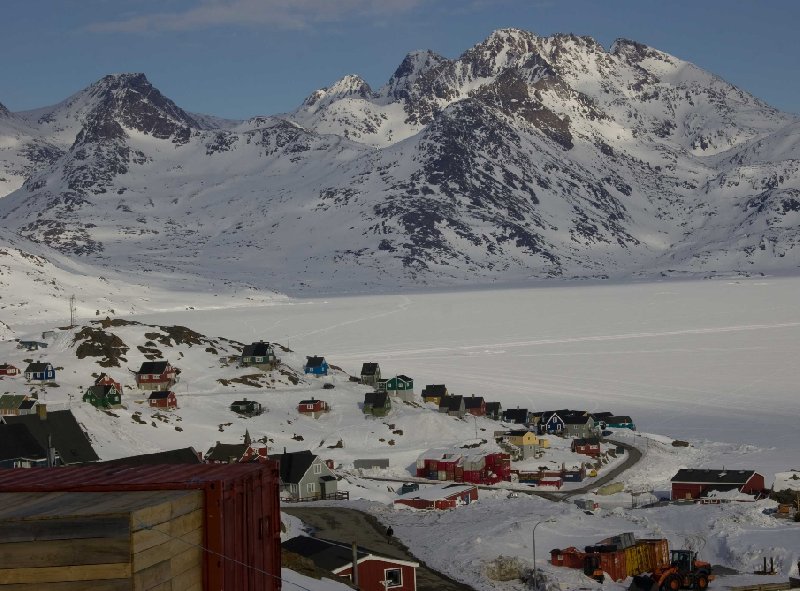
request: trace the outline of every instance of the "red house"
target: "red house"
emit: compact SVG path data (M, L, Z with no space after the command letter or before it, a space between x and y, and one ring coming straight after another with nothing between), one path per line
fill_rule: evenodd
M204 458L204 463L216 463L214 464L229 463L266 462L268 459L268 449L266 445L262 444L253 444L248 431L246 431L243 444L224 444L217 441L215 446L211 447L206 454Z
M15 377L22 372L16 367L9 364L5 363L0 365L0 376L4 376Z
M760 495L765 489L764 477L752 470L697 469L682 469L671 479L672 487L672 500L687 499L697 499L704 496L710 491L717 491L721 492L735 490L744 494Z
M148 401L150 406L160 408L173 409L177 408L177 399L174 392L170 391L157 391L150 394Z
M299 413L309 416L313 418L318 418L323 413L328 412L330 409L326 401L312 399L308 400L301 400L297 409Z
M601 453L599 438L595 437L585 438L573 439L571 445L571 452L586 455L595 458L599 457Z
M470 504L478 499L478 490L476 486L469 484L449 484L433 486L409 493L393 502L397 505L406 505L418 509L428 509L441 510L452 509L462 505Z
M95 380L94 385L97 386L104 386L113 385L117 391L121 394L122 392L122 388L120 382L115 381L112 377L105 373L103 373Z
M361 591L385 591L389 588L393 591L416 591L416 569L420 567L418 563L378 555L365 548L356 547L356 571L358 587ZM344 543L306 536L299 536L288 540L282 544L283 551L294 553L309 559L317 566L353 582L353 546Z
M181 371L171 366L169 362L165 361L158 361L156 362L144 362L141 366L139 371L135 373L136 378L137 388L145 390L156 390L160 391L170 389L178 380L178 375Z
M484 397L476 397L474 394L469 397L465 397L464 400L465 409L466 413L475 416L486 416L486 403Z
M509 454L503 453L489 453L482 451L471 451L447 448L435 448L422 453L417 460L416 476L433 480L463 482L478 484L494 484L500 481L510 481L511 468Z

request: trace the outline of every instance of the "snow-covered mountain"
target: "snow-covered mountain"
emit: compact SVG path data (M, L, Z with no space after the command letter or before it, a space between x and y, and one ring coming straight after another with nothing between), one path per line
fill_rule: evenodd
M783 113L692 64L633 41L618 40L608 51L591 38L568 35L541 37L525 31L504 28L452 61L427 50L408 54L386 84L376 91L355 74L314 92L292 113L237 122L187 113L155 89L142 74L110 75L53 107L21 113L0 112L0 158L7 195L0 200L0 218L7 229L99 269L111 267L125 273L176 276L292 292L395 289L411 285L451 285L537 278L796 271L800 200L798 117Z

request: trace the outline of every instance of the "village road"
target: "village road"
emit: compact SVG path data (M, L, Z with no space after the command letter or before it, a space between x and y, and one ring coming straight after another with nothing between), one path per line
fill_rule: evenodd
M456 581L427 567L423 560L412 555L400 541L386 536L385 529L374 517L357 510L338 507L289 507L283 506L281 510L300 519L315 529L314 535L319 537L346 543L356 541L358 545L383 555L399 559L419 562L420 566L417 572L417 590L422 591L475 591L472 587Z

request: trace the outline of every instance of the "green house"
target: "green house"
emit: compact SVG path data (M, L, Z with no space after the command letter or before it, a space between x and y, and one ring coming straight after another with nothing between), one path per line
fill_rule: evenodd
M391 395L398 395L401 393L413 393L414 386L413 379L407 376L401 374L388 379L382 379L377 382L377 390L383 392L387 392Z
M89 403L98 408L109 408L113 406L121 405L121 393L112 385L99 385L88 388L84 394L83 401Z
M264 341L260 341L243 347L240 363L244 367L253 366L263 369L272 369L277 362L277 358L272 344Z
M388 392L371 392L365 394L363 406L363 411L365 415L383 417L387 415L391 409L391 400L387 393Z

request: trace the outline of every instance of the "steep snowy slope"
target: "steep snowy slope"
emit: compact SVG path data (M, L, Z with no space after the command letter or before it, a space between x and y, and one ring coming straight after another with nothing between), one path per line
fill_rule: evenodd
M430 52L409 53L384 87L374 90L355 74L311 94L294 113L235 122L186 113L137 73L108 76L56 106L18 114L4 113L5 124L55 148L56 159L29 166L24 186L0 200L0 219L11 231L97 265L130 273L205 278L226 284L294 292L393 289L415 285L449 285L551 277L620 277L663 273L702 274L796 270L798 263L797 184L797 118L780 112L714 76L680 59L631 41L618 40L608 52L591 38L562 35L543 37L510 28L497 31L453 61ZM13 145L12 132L3 131L3 141Z

